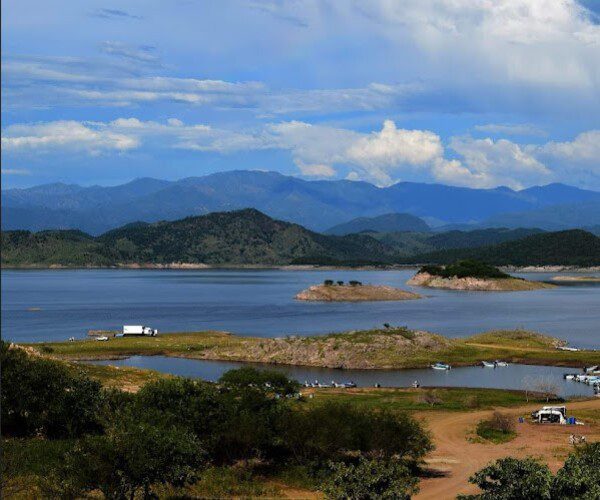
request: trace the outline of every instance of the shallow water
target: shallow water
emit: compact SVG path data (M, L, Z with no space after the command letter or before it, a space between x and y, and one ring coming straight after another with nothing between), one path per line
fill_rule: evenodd
M470 292L409 288L405 283L414 274L414 270L388 271L319 270L303 271L257 270L6 270L2 272L2 334L4 338L17 341L43 341L85 337L88 329L120 329L123 324L147 324L162 331L225 330L239 334L272 337L294 334L309 335L380 326L384 323L431 331L453 337L465 336L492 329L525 328L565 338L574 346L600 348L600 287L595 284L572 284L548 290L517 292ZM400 302L341 303L310 303L293 300L295 294L313 284L321 283L325 279L344 280L357 279L364 283L392 285L421 293L426 298ZM520 275L529 279L546 280L554 275L533 273Z
M564 380L563 374L579 371L567 368L512 364L506 367L491 368L475 367L464 367L443 371L428 369L390 370L347 370L323 368L252 364L233 362L198 360L160 356L133 356L128 359L95 361L94 364L135 367L154 370L181 376L199 378L210 381L215 381L226 371L244 366L251 366L278 370L303 383L317 380L323 383L354 381L359 387L373 387L377 382L383 387L410 387L415 380L419 381L422 387L432 386L439 387L466 387L512 389L534 389L538 381L551 381L556 385L559 395L564 397L575 396L589 396L593 394L593 389L585 384Z

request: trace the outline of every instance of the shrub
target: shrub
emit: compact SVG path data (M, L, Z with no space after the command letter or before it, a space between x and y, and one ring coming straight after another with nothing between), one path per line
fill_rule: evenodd
M563 467L557 472L552 485L552 498L559 499L566 498L589 499L596 499L600 498L600 475L598 472L600 469L600 442L596 442L584 446L578 449L568 457Z
M288 448L290 454L299 461L328 460L338 461L350 453L368 453L373 456L389 458L395 456L411 461L417 461L433 448L428 433L409 414L360 408L348 403L328 402L299 411L291 411L283 429L283 441Z
M7 343L0 342L1 384L2 388L0 401L1 407L2 434L8 436L24 437L38 435L54 438L78 437L88 433L96 433L102 430L98 415L102 402L102 394L100 384L58 362L42 358L31 356L21 349L10 349Z
M327 286L333 286L334 282L333 280L327 279L328 280L324 280L324 285Z
M431 406L435 406L436 404L440 404L444 401L437 395L437 393L433 391L427 391L419 396L419 402L421 402L427 404Z
M340 281L342 280L338 281L337 280L337 285L342 286L344 285L344 281Z
M357 464L330 463L331 475L323 489L328 498L343 500L349 499L358 500L393 499L410 499L412 494L418 493L418 479L412 476L410 470L404 465L396 461L368 460L362 457Z
M245 367L237 369L230 370L223 374L219 380L220 383L226 386L239 388L248 387L252 387L274 393L284 395L292 394L297 392L300 386L298 382L290 379L283 373L273 370L258 370L252 367Z
M354 280L349 281L349 283L351 286L362 286L362 282Z
M515 431L515 425L513 419L509 416L500 412L495 411L490 419L480 421L476 430L477 434L481 437L496 443L501 443L513 439L516 434Z
M152 485L161 484L180 486L191 482L196 479L199 468L203 465L205 454L197 438L190 432L182 428L147 424L132 418L125 420L116 430L108 435L86 438L71 452L67 454L63 465L56 470L46 485L46 494L58 497L78 497L85 493L98 489L108 498L134 498L137 492L141 490L143 498L150 498Z
M509 458L500 459L477 472L468 481L476 485L484 492L476 495L458 497L464 499L496 500L535 499L551 499L550 490L552 479L552 475L548 466L531 458L521 459Z

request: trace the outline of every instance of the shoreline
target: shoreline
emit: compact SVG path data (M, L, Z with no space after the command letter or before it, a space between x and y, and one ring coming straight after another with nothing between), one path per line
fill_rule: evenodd
M162 356L201 360L342 369L373 370L395 370L428 368L431 364L441 360L455 367L474 366L485 360L501 359L510 363L578 368L600 363L600 351L592 350L567 351L558 349L564 342L556 338L522 330L502 330L483 333L463 338L449 338L429 332L409 330L405 328L353 331L319 336L274 338L245 337L217 331L178 333L165 333L155 337L124 337L102 342L88 339L71 342L43 342L15 344L39 353L60 359L76 361L119 360L134 356Z
M95 270L99 269L152 270L207 270L218 269L225 270L229 269L234 270L279 270L288 271L339 270L368 271L372 270L385 271L418 269L426 264L390 264L350 266L306 264L216 264L194 263L124 263L111 265L73 265L51 264L1 265L0 270ZM509 273L560 273L564 272L579 273L600 273L600 266L585 267L556 265L554 266L498 266L503 271Z

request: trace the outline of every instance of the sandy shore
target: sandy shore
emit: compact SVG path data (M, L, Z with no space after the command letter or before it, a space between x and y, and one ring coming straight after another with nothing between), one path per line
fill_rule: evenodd
M550 284L541 282L524 280L517 278L504 278L500 279L496 278L475 278L471 277L459 278L455 277L451 278L445 278L424 272L415 274L407 283L412 286L420 286L424 287L454 290L473 291L524 291L551 288L555 286Z

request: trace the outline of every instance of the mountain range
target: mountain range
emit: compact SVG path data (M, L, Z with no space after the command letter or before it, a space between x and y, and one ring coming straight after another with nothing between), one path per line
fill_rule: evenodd
M354 234L343 236L326 235L309 230L299 225L273 219L254 208L228 212L219 212L172 221L128 224L95 237L78 230L24 231L1 231L1 266L82 266L201 264L234 265L336 264L343 265L413 263L446 263L459 259L478 259L493 264L540 265L550 264L587 266L600 264L600 238L581 229L549 233L532 230L491 229L464 233L454 231L432 235L428 233L372 233L376 235L422 235L421 246L413 250L400 241L387 242L367 234ZM432 249L438 252L422 253Z
M126 184L111 187L50 184L24 189L2 190L2 229L77 229L96 235L131 222L173 220L212 212L254 208L278 219L300 224L312 230L321 231L359 217L373 217L391 213L407 213L421 218L431 226L466 224L474 227L499 226L556 229L598 225L600 208L600 193L560 184L539 186L517 191L504 187L492 189L475 189L433 184L401 182L388 187L380 187L364 182L343 180L323 181L309 181L272 172L238 170L170 181L147 178L137 179Z

